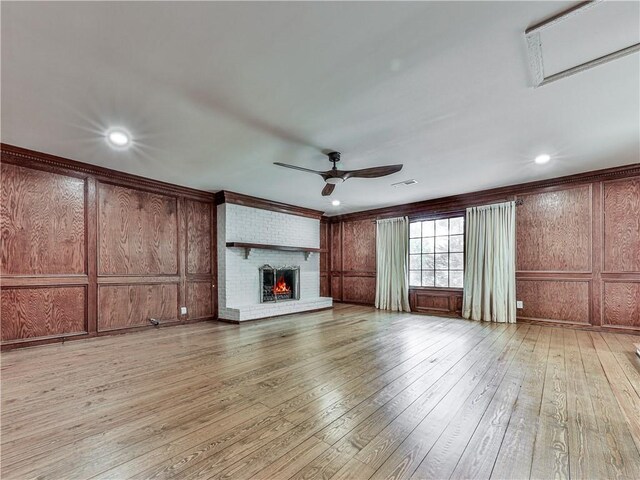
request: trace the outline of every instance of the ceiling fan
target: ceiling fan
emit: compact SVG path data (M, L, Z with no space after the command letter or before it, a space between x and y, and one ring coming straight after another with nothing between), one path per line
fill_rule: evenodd
M274 164L280 166L320 175L325 180L326 184L322 191L322 196L330 196L336 185L345 181L350 178L377 178L393 174L401 170L404 164L399 164L376 167L354 170L338 170L336 164L340 159L340 152L331 152L326 154L334 166L329 171L318 171L297 166L276 162Z

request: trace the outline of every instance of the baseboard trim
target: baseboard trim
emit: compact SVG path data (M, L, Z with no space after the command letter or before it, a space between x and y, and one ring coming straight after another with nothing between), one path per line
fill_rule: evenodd
M0 351L7 351L17 349L27 348L59 343L65 343L71 341L76 341L138 332L142 331L162 328L166 328L215 320L217 319L212 316L180 321L161 323L157 326L151 325L146 325L127 328L100 332L70 334L19 340L0 344Z
M517 323L536 325L551 327L568 328L576 330L581 330L595 332L617 333L621 334L640 335L640 329L618 327L606 325L600 326L583 323L572 323L553 320L535 320L518 318Z
M571 322L565 322L557 320L549 320L529 319L517 317L516 323L536 325L552 327L565 328L588 331L614 333L636 335L640 336L640 330L627 327L619 327L606 325L600 326L592 325L587 323ZM464 319L460 314L448 314L444 312L411 311L412 314L450 318ZM350 302L339 302L342 303L352 303Z

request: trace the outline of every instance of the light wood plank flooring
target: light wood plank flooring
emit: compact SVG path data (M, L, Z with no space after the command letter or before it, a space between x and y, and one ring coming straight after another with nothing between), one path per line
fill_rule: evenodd
M640 478L640 360L634 355L637 337L522 324L500 325L445 318L379 312L367 307L339 305L333 310L293 316L238 326L210 322L2 353L2 478L100 479L151 478L282 479L483 478Z

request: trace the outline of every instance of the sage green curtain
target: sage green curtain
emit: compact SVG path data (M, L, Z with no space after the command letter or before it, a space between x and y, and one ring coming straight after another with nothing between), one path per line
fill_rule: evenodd
M377 220L376 253L376 292L375 305L377 309L410 312L409 301L409 221L407 217Z
M464 288L462 313L464 318L505 323L516 323L515 265L515 201L485 206L469 208L466 211Z

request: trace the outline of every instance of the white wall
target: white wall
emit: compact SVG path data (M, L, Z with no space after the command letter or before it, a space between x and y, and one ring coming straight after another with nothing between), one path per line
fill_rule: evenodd
M241 242L319 248L320 234L320 221L315 219L227 203L218 206L218 271L219 317L231 319L228 310L260 304L259 289L259 267L268 264L275 267L287 265L300 266L300 301L319 298L319 254L313 252L306 261L303 252L287 252L271 250L253 249L248 259L244 259L244 248L226 248L226 242ZM282 302L283 312L287 309L286 304L294 302Z

